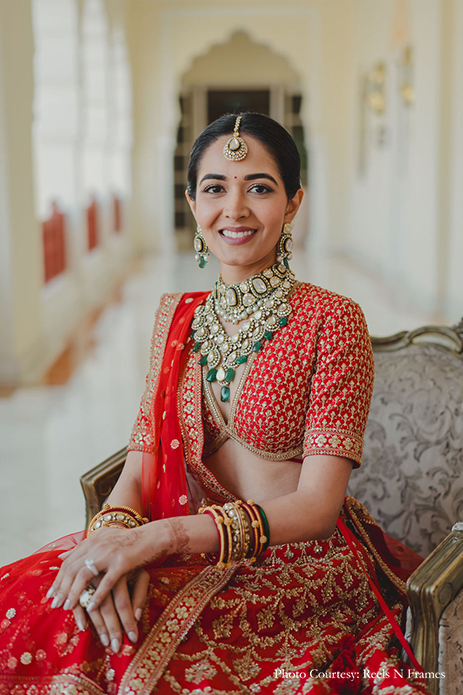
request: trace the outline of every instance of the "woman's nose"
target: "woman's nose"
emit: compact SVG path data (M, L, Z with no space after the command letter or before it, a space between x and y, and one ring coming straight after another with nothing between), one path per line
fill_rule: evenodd
M240 219L248 216L249 212L245 198L240 191L237 191L229 193L224 209L224 213L227 218L232 219Z

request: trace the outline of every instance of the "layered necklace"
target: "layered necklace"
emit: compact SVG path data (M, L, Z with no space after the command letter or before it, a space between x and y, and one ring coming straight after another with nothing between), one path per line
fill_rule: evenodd
M205 304L197 307L192 323L193 351L200 354L199 364L208 368L206 378L209 383L218 382L221 386L220 398L223 403L230 399L230 383L234 380L237 367L247 361L252 352L258 353L263 348L265 341L272 340L276 331L280 328L286 326L292 310L288 300L289 295L296 282L294 273L282 264L278 263L238 284L225 285L220 275L212 292L207 298ZM236 324L244 321L238 332L228 337L219 319Z

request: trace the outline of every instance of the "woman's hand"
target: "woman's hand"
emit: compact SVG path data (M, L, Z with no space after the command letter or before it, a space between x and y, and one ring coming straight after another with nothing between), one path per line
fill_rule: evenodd
M136 643L138 639L138 630L137 623L141 617L143 606L146 600L149 581L149 574L144 570L140 568L120 578L111 591L103 600L100 607L89 612L88 616L94 625L102 643L106 648L110 644L113 651L117 653L122 643L122 628L132 643ZM76 622L81 630L86 630L87 617L85 609L78 603L73 611ZM101 575L93 580L91 584L96 587L101 583Z
M133 570L169 553L169 537L163 521L156 521L136 529L122 529L115 527L103 527L82 542L71 551L62 555L64 559L55 581L47 595L48 599L53 597L52 608L63 606L65 610L72 610L77 606L80 596L88 584L95 579L95 570L101 580L87 610L89 613L98 608L123 576L128 574Z

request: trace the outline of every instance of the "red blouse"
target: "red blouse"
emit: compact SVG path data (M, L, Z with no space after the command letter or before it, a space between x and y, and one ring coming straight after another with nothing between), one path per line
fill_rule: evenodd
M279 329L271 341L266 341L261 352L252 354L248 361L232 404L229 420L226 424L208 382L203 377L202 402L204 433L204 457L216 451L226 439L231 438L261 457L271 460L284 460L316 454L337 455L352 459L357 467L361 462L363 438L373 389L374 367L372 348L364 316L359 306L350 299L307 283L298 283L290 298L293 311L287 326ZM133 430L128 450L151 451L153 446L146 429L144 411L147 405L143 402ZM179 393L183 392L182 383L192 379L192 374L197 368L197 355L192 352L182 375ZM187 436L190 418L181 424Z

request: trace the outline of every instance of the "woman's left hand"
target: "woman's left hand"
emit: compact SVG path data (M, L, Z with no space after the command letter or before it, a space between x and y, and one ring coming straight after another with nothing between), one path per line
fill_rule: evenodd
M52 608L63 606L67 611L75 608L83 591L95 576L96 571L102 578L87 610L90 612L98 607L123 575L168 553L163 533L155 534L152 527L159 522L152 522L146 526L133 529L123 529L115 527L103 527L82 542L71 551L62 555L64 559L55 581L47 594L47 598L53 598Z

